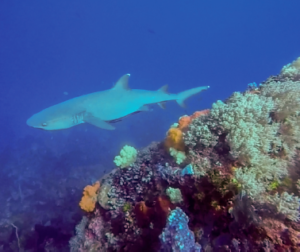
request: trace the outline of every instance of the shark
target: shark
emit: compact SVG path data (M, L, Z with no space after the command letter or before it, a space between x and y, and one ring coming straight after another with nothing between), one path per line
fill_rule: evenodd
M154 104L158 104L161 108L165 108L165 103L169 101L176 101L180 106L185 107L185 100L209 88L209 86L196 87L176 94L170 94L168 91L168 86L166 85L157 90L153 91L137 89L131 89L128 84L130 74L126 74L121 77L111 89L92 93L73 98L47 108L31 116L27 121L27 125L31 127L46 130L58 130L67 129L83 123L87 123L106 130L114 130L115 128L114 123L119 121L128 116L137 113L150 110L149 105Z

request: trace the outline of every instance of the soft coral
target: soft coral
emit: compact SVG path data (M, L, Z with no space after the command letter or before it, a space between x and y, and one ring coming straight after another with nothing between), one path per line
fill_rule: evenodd
M81 208L87 212L91 212L95 209L96 199L97 192L100 187L100 182L98 181L93 185L87 185L84 189L82 198L79 204Z

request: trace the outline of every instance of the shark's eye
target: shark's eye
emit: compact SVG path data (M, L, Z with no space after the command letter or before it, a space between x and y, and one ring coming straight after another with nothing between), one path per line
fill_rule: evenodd
M43 128L44 127L47 126L47 123L42 123Z

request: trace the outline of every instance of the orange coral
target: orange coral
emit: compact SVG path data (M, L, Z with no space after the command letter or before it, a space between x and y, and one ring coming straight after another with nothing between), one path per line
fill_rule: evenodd
M193 115L189 116L183 116L179 119L177 128L170 128L167 134L167 136L165 140L165 145L168 149L172 147L173 148L179 151L184 151L185 149L185 145L182 137L183 133L188 127L192 121L192 120L201 116L206 115L210 113L210 109L204 109L206 110L196 111Z
M160 227L161 229L165 227L166 221L167 218L170 212L170 211L174 209L174 205L173 205L168 197L161 195L156 198L150 203L151 207L146 205L146 201L141 201L136 204L134 210L136 216L137 222L139 227L146 227L150 225L150 223L153 223L155 227Z
M183 116L179 119L178 123L178 127L180 130L184 130L188 127L192 120L193 119L189 116Z
M210 110L208 109L203 110L194 112L191 116L182 116L179 120L178 124L178 128L182 130L186 130L188 126L189 126L193 119L197 118L201 116L209 114Z
M153 213L153 209L150 207L146 206L145 202L143 201L139 202L135 205L135 212L138 224L140 227L147 226L150 224L150 219Z
M194 115L191 115L191 119L194 119L204 115L208 115L210 112L210 110L208 109L204 109L206 110L197 111L192 114Z
M167 136L165 140L165 145L168 149L172 147L173 148L177 150L183 151L185 148L184 142L183 141L182 132L180 129L176 128L170 128L167 134Z
M156 211L163 213L164 213L167 217L170 212L170 211L174 209L174 205L173 205L168 197L164 196L158 196L157 201L156 207Z
M95 209L95 205L97 200L97 191L99 190L100 186L100 182L98 181L93 185L87 185L84 189L82 198L79 204L81 208L82 209L87 212L91 212Z

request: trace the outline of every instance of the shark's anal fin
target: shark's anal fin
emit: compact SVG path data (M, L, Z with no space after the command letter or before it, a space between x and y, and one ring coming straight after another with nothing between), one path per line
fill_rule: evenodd
M115 128L115 127L108 123L100 119L93 116L89 116L85 118L84 117L84 121L87 123L94 125L94 126L108 130L114 130Z

